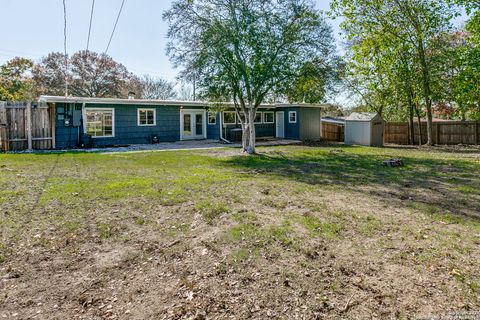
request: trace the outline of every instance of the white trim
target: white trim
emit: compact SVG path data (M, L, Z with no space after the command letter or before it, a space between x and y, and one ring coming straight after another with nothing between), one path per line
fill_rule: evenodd
M276 111L274 117L275 115L276 125L275 124L276 132L276 138L284 139L285 137L285 121L284 116L285 118L285 112L283 111ZM279 126L281 122L282 124L283 133L281 134L279 134ZM281 114L282 122L278 121L278 116Z
M210 125L216 125L216 120L218 112L212 111L208 111L207 114L207 124ZM214 114L215 115L214 118L214 122L212 123L210 123L210 114Z
M137 108L137 126L142 127L147 127L156 126L156 108ZM141 111L150 112L148 111L153 111L153 124L141 124L140 121L140 112L143 112ZM148 121L148 117L146 117L147 122Z
M186 140L193 140L201 138L206 139L207 139L207 111L203 109L181 109L180 112L180 139L181 141ZM197 135L190 138L185 139L183 135L184 129L183 117L184 113L188 113L197 114L202 113L203 119L202 131L203 131L201 135ZM193 116L192 120L192 124L193 122L195 120Z
M275 112L273 111L264 111L263 114L263 123L266 124L274 124L275 122ZM271 122L267 121L266 122L265 116L266 118L266 114L272 114L272 120Z
M222 121L224 125L236 125L237 123L237 116L236 111L223 111L222 114ZM233 113L234 115L234 122L232 123L225 122L225 113Z
M254 119L254 124L263 124L263 112L259 111L257 111L255 117L256 119L256 115L259 114L260 114L260 122L255 122L255 121Z
M89 111L111 111L112 115L112 135L110 136L92 136L93 139L102 138L114 138L115 136L115 108L100 108L96 107L92 108L86 107L85 109L84 107L85 113L85 132L88 133L87 128L87 120L86 113Z
M142 105L168 106L193 107L204 107L221 105L229 107L235 107L234 103L230 102L220 102L192 101L166 100L129 99L105 98L70 97L41 95L38 101L48 103L76 103L99 104L114 104L131 105L135 106ZM260 107L267 108L305 107L312 108L322 108L331 106L331 104L287 104L283 103L273 104L269 104L265 103L260 105Z
M293 124L297 123L297 111L289 111L288 114L288 122L291 123L295 123ZM295 120L293 121L292 122L290 117L291 115L295 115Z

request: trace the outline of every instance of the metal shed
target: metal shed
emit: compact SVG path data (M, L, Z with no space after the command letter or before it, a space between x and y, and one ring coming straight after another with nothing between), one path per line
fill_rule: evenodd
M353 113L345 119L345 144L350 145L354 144L368 146L376 146L378 147L383 146L384 122L380 115L376 113Z

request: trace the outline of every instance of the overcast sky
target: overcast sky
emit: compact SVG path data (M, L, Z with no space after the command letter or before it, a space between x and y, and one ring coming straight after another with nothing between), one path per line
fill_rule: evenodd
M108 53L117 61L125 65L132 73L166 77L171 80L175 80L177 72L172 66L165 54L167 25L162 21L162 13L169 8L172 1L168 0L126 0L113 40ZM2 14L2 21L0 31L0 64L16 56L28 57L37 61L42 57L53 51L63 52L63 9L62 0L0 0L0 10ZM92 0L66 0L67 8L67 45L69 54L86 49L90 12ZM90 50L101 52L105 51L122 0L96 0L90 45ZM330 0L316 0L319 9L328 10ZM335 26L335 33L338 33L337 22L332 22Z

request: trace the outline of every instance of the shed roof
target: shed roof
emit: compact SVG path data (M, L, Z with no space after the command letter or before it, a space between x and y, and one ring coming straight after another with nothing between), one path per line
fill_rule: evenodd
M344 125L345 123L345 118L341 117L332 117L326 116L328 117L322 117L321 120L322 122L335 124Z
M366 122L374 120L375 118L379 116L378 113L357 112L356 112L355 112L351 114L344 120L349 121L364 121Z
M201 101L191 101L169 100L160 100L138 99L101 98L83 97L74 97L50 96L44 95L39 97L39 102L49 103L79 103L102 104L140 105L158 105L171 106L202 107L217 105L224 105L233 107L233 103L229 102L216 102L216 103ZM259 107L268 108L280 108L297 107L320 108L328 106L327 104L303 104L305 103L295 104L276 103L272 104L263 104Z

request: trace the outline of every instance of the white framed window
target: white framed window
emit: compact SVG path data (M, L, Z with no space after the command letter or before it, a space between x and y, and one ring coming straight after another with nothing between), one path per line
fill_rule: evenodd
M274 122L274 112L270 111L266 111L268 112L263 112L263 123L266 124L273 124Z
M288 115L289 123L297 123L297 112L295 111L289 111Z
M114 108L85 108L85 132L94 138L110 137L114 137Z
M216 122L217 112L208 112L208 125L216 125Z
M223 114L223 124L236 124L236 112L234 111L224 111Z
M259 124L263 123L262 119L263 115L262 117L262 112L256 112L256 115L254 121L255 124Z
M137 108L137 122L138 126L156 126L156 110L155 108L147 109L143 108L139 108L138 110Z

